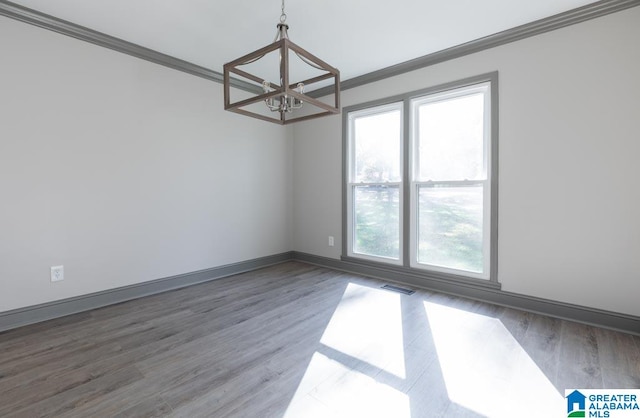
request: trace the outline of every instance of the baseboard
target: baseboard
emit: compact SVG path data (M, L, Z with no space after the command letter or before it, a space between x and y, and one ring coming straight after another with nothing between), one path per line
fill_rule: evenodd
M451 283L438 279L387 269L380 267L334 259L300 252L294 252L292 257L296 260L336 270L372 277L434 291L455 295L558 318L625 332L640 336L640 317L544 299L505 291L495 288L470 284Z
M503 291L499 289L470 284L450 283L443 280L391 270L376 266L372 266L324 257L301 252L291 251L278 254L137 284L0 313L0 332L22 326L131 300L254 270L288 261L295 260L323 267L400 283L430 290L483 301L499 305L559 318L634 334L640 336L640 317L586 307Z
M13 310L0 313L0 332L22 326L52 319L97 308L197 284L245 272L288 261L293 259L293 251L279 254L263 257L198 271L127 286L109 290Z

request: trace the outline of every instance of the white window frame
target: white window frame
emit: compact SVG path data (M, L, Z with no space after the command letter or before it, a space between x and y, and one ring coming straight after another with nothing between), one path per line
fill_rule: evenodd
M366 260L383 262L398 265L403 265L404 244L403 229L404 197L404 183L402 180L397 182L384 182L380 183L370 182L355 182L355 144L352 139L352 135L355 130L355 120L359 118L382 114L400 110L400 120L404 121L404 111L402 102L397 102L367 108L357 111L349 112L347 117L348 121L347 134L349 138L347 149L348 168L347 177L347 212L349 215L347 218L347 253L350 257L354 257ZM354 252L355 229L354 192L356 187L365 185L394 187L398 187L399 191L399 256L397 260L391 257L377 256ZM404 125L401 123L399 135L400 135L400 155L398 155L400 166L401 180L404 170L403 157L404 141Z
M498 252L498 72L493 72L416 91L370 102L346 107L343 111L343 212L342 260L376 268L382 268L419 278L445 280L451 282L495 289L501 287L497 280ZM417 198L420 185L439 183L418 181L416 159L420 155L415 150L417 136L413 126L419 104L467 95L482 91L485 99L484 142L485 169L487 174L485 178L453 182L460 185L481 183L483 187L483 269L482 273L418 263L418 247ZM401 124L402 180L398 185L400 192L400 260L393 260L353 252L354 224L353 200L355 187L360 184L353 182L355 171L353 143L351 136L355 117L371 114L382 113L382 109L402 109L402 120Z
M477 84L417 97L410 100L410 107L411 111L410 120L411 131L410 136L410 211L410 266L414 268L458 275L474 278L487 280L490 278L491 242L491 142L491 82L486 82ZM483 184L483 272L479 273L423 263L418 262L418 194L421 186L427 186L450 185L455 186ZM484 130L483 135L484 179L472 180L419 181L419 163L418 140L419 134L418 113L420 105L440 102L472 95L482 93L484 100Z

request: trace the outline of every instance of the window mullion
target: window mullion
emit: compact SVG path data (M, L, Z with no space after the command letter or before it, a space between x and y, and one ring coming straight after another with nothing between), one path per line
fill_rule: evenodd
M409 99L403 100L403 127L401 139L402 155L402 165L403 169L402 174L403 186L402 201L403 199L402 227L402 262L405 267L410 267L411 263L411 213L412 209L410 204L411 198L411 173L413 164L411 164L412 147L411 138L411 126L412 122L411 107L411 103Z

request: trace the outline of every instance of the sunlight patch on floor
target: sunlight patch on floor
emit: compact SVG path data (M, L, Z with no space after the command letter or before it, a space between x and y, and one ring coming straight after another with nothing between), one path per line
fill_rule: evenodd
M392 292L350 283L346 289L342 299L335 311L321 339L321 343L331 348L347 355L393 374L400 378L405 378L405 366L403 361L390 361L403 359L404 349L402 327L401 295Z
M411 418L409 399L407 395L387 385L377 382L375 378L352 369L319 353L315 353L289 406L284 416L289 417L353 417L357 416Z
M498 319L424 301L424 304L448 396L454 402L476 413L491 417L534 416L556 416L564 410L564 398L511 334Z
M351 417L358 416L411 418L410 405L408 395L376 379L377 374L384 373L400 380L405 379L404 348L402 328L401 296L391 292L350 283L334 313L320 341L320 348L313 355L285 415L287 417Z

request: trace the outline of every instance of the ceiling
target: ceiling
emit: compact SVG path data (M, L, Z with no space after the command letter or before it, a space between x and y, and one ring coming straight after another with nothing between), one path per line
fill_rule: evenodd
M398 0L386 2L375 0L286 0L287 21L291 40L340 70L343 81L544 18L595 2L590 0L447 0ZM21 5L222 73L223 64L273 42L281 11L281 0L237 0L225 2L204 0L11 0Z

